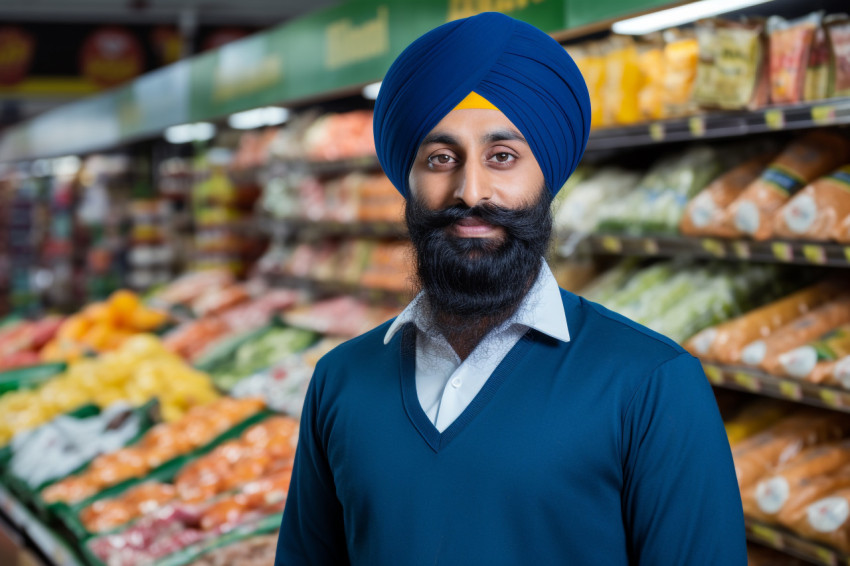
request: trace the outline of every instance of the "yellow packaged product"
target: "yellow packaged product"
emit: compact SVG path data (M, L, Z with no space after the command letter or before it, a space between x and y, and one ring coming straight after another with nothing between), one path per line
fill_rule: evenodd
M786 402L770 399L760 399L747 405L732 418L724 423L730 445L734 447L744 440L762 431L781 420L793 411L794 406Z

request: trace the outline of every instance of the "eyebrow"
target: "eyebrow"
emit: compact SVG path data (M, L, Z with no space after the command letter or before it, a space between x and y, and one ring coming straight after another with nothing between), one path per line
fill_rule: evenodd
M504 130L499 130L491 132L482 137L482 143L486 144L490 143L494 143L502 141L519 141L527 144L526 139L518 132L506 129Z
M439 144L459 146L460 142L454 137L446 133L436 132L438 133L432 133L426 136L422 141L421 146L425 146L431 144Z

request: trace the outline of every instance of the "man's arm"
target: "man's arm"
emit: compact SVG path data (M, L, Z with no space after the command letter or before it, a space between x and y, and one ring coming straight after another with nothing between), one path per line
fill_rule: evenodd
M349 563L346 546L343 521L342 507L336 495L333 479L317 424L319 394L316 376L320 371L317 367L308 389L302 413L298 443L290 487L283 517L276 553L275 566L330 566L345 565Z
M631 561L641 565L704 565L745 566L747 562L745 533L742 508L729 445L713 394L699 362L689 354L681 354L660 366L636 391L627 408L624 419L622 453L624 472L623 515L629 538Z

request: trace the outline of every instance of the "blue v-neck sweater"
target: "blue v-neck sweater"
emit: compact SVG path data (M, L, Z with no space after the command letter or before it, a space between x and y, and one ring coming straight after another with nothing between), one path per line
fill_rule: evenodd
M319 362L306 397L292 482L279 537L276 566L329 565L390 566L479 565L690 565L744 566L747 562L742 510L730 450L714 398L699 362L671 341L593 303L561 291L572 340L564 344L531 329L509 353L465 411L441 434L422 411L415 389L415 330L410 324L387 345L382 342L389 322L335 349Z

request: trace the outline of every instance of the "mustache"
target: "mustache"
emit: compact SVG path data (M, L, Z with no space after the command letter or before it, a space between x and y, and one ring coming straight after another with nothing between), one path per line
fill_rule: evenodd
M451 206L443 209L431 210L416 199L411 199L407 206L414 209L411 211L416 219L416 227L410 226L408 228L429 232L449 227L462 220L473 218L504 229L509 236L523 240L534 239L540 232L540 224L546 220L549 210L548 206L542 207L540 202L521 208L513 209L490 203L483 203L471 207L461 204Z

